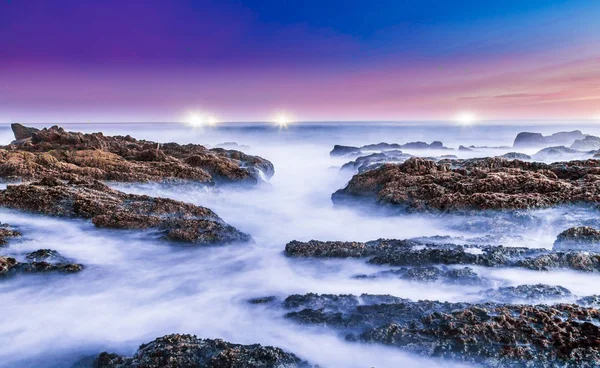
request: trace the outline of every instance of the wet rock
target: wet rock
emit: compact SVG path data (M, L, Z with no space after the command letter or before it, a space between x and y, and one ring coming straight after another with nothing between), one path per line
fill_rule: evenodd
M406 154L398 150L393 150L379 153L374 153L366 156L362 156L353 161L348 162L341 167L341 170L352 170L350 171L361 173L381 167L383 164L392 162L395 163L400 163L405 161L413 155Z
M53 216L89 219L98 227L121 229L148 229L157 231L162 238L170 240L206 244L215 244L250 241L250 236L227 224L211 210L207 208L169 199L151 197L143 195L126 194L112 189L97 181L85 181L65 183L56 179L46 178L30 184L10 185L4 190L0 191L0 206Z
M497 289L491 289L481 292L480 295L486 300L503 303L528 302L543 302L566 298L572 296L572 293L567 289L561 286L548 285L544 284L537 284L535 285L521 285L517 286L501 287Z
M440 282L449 284L468 285L482 285L490 281L481 277L470 267L455 268L428 266L430 267L414 267L410 268L404 267L380 272L370 275L359 275L354 278L372 279L386 277L391 277L405 280L425 283L430 282Z
M600 187L596 185L596 179L600 177L600 162L595 160L575 161L550 164L497 158L458 160L442 160L437 162L420 158L411 158L401 164L386 164L377 169L354 175L345 188L339 190L332 195L332 200L336 203L367 201L411 211L443 211L529 209L584 202L600 203Z
M501 157L510 160L523 160L523 161L527 160L531 160L533 158L530 156L522 153L514 152L510 152L503 155L497 157Z
M425 244L409 240L381 239L364 243L360 242L319 241L313 240L306 242L292 241L286 245L285 254L292 257L335 258L366 258L370 264L374 264L407 267L417 267L441 265L475 265L489 267L516 267L542 271L554 269L569 269L586 272L600 272L600 253L576 252L558 252L535 248L492 246L485 245Z
M285 368L310 367L310 365L292 354L275 347L263 346L258 344L250 345L233 344L220 339L200 339L195 336L175 334L161 337L149 343L141 345L133 357L123 357L115 354L101 353L95 363L95 368L162 368L166 367L177 368L190 367L205 368Z
M570 148L576 150L584 151L589 150L596 150L600 148L600 137L592 136L587 136L582 139L574 141Z
M21 236L22 234L7 224L0 224L0 246L5 245L8 243L8 239Z
M254 298L247 301L251 304L267 304L273 302L277 299L275 296L266 296L268 297L264 297Z
M553 249L558 250L585 250L600 251L600 231L599 231L591 227L583 226L581 227L576 227L570 228L560 233L557 237L556 241L554 242Z
M66 131L62 128L55 126L31 132L31 137L28 141L3 147L0 151L0 177L6 180L34 180L49 176L66 180L95 179L100 180L128 182L167 181L183 181L187 180L213 184L230 183L256 184L273 175L274 171L272 163L260 157L247 155L239 151L218 148L208 149L201 145L168 143L164 144L142 140L137 140L129 136L105 136L101 133L86 134Z
M516 137L513 144L513 147L523 147L540 146L546 144L544 136L540 133L524 132L520 132Z
M17 261L16 258L0 256L0 277L4 277L11 276L16 274L31 273L54 272L73 273L81 271L84 265L72 263L51 263L44 261L35 261L22 263Z
M54 250L48 249L41 249L30 253L26 255L26 259L31 262L44 262L52 264L61 263L68 263L69 261L58 252Z
M380 343L423 355L479 364L487 367L518 366L526 359L531 361L530 367L594 367L600 364L600 311L572 304L544 305L522 305L487 303L483 304L454 303L431 301L390 300L386 303L346 303L352 296L343 296L307 294L290 296L296 303L282 305L289 310L285 317L301 324L312 324L335 329L347 335L347 339L352 341ZM315 298L322 301L314 305Z

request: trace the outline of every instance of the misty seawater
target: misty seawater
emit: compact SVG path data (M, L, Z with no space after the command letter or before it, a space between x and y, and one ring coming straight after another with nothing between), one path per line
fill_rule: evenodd
M390 214L332 205L331 194L345 185L352 175L338 168L350 159L328 157L334 144L357 145L382 142L399 143L440 140L446 145L510 146L519 131L552 132L577 129L590 134L600 134L600 127L565 124L562 126L523 127L517 124L463 127L439 125L349 124L293 125L285 129L262 124L228 125L201 129L180 125L104 124L64 126L67 130L127 135L162 142L213 144L236 141L244 152L262 156L275 164L275 176L268 182L250 190L231 187L212 188L196 184L134 184L108 183L114 188L127 192L172 198L209 207L230 224L252 235L254 243L212 247L187 246L156 240L146 232L97 229L87 221L57 219L5 210L0 211L0 222L18 226L24 235L3 248L3 253L21 259L28 252L44 248L53 249L87 267L81 273L69 275L44 274L20 276L0 281L0 316L0 366L72 367L84 358L108 351L131 355L140 344L170 333L189 333L205 338L222 338L233 343L276 345L322 367L448 367L449 363L417 357L393 348L348 342L334 331L297 324L284 318L282 309L248 304L248 299L273 295L282 299L293 293L386 294L418 300L478 301L477 292L490 287L435 283L422 284L395 279L356 279L356 275L373 273L386 269L357 260L323 260L291 259L282 254L286 243L292 240L343 240L364 241L382 238L405 238L446 235L468 239L487 235L492 244L550 248L557 234L571 226L600 224L598 210L581 206L497 214L442 215ZM499 269L474 267L478 273L500 286L541 283L564 286L579 297L600 293L600 276L569 271L538 272L508 268ZM475 152L407 151L424 157L451 153L463 158L512 152L512 147ZM13 139L9 129L0 133L3 143Z

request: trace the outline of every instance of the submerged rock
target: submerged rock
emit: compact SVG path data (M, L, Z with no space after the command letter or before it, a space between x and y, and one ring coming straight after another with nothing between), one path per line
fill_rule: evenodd
M97 181L84 181L64 183L57 179L45 178L40 181L29 184L11 185L0 191L0 206L42 214L63 217L89 219L98 227L121 229L155 229L164 239L204 244L241 242L250 241L250 236L227 224L211 210L207 208L165 198L157 198L141 195L128 194L112 189Z
M161 144L154 142L135 139L129 136L105 136L101 133L86 134L66 131L62 128L55 126L38 130L22 127L13 128L16 137L24 136L26 129L30 137L24 142L19 142L0 148L0 177L6 180L34 180L49 176L66 180L91 179L126 182L171 181L189 180L206 183L246 183L255 184L273 175L274 171L272 163L260 157L247 155L239 151L218 148L208 149L203 146L193 144L181 145L174 143Z
M584 226L582 227L576 227L570 228L560 233L557 237L556 241L554 242L553 249L558 250L585 250L600 251L600 231L590 227Z
M7 239L21 236L22 234L18 231L12 228L10 225L6 224L0 224L0 246L5 245L9 242L8 241Z
M57 272L70 273L78 272L83 269L83 265L74 263L68 263L65 259L65 262L54 262L52 263L45 261L32 260L32 262L18 262L15 258L0 256L0 277L12 276L16 274L27 273Z
M600 253L576 252L559 252L542 249L519 247L488 246L445 244L425 244L409 240L381 239L364 243L360 242L318 241L314 240L307 242L292 241L285 246L286 255L293 257L336 258L365 258L372 264L411 267L416 267L440 265L475 265L489 267L516 267L542 271L561 268L587 272L600 272Z
M427 267L414 267L410 268L404 267L380 272L370 275L359 275L355 278L368 278L391 277L397 278L409 281L424 282L441 282L450 284L469 285L478 285L486 283L490 281L480 277L471 267L455 268L429 266Z
M443 160L436 162L420 158L411 158L401 164L386 164L377 169L354 175L345 188L339 190L332 195L332 200L336 203L359 200L374 201L378 204L395 206L412 211L422 211L426 210L443 211L494 209L498 210L539 208L562 204L585 202L600 203L600 188L597 184L597 180L600 176L600 162L595 160L577 161L549 164L494 158L459 160Z
M233 344L220 339L200 339L195 336L189 335L172 334L157 339L149 343L141 345L133 357L124 357L114 354L104 353L100 354L95 363L95 368L190 368L282 368L311 367L308 363L300 359L293 354L272 346Z
M349 341L372 342L393 346L408 351L431 357L437 357L478 364L488 367L511 366L520 366L525 358L530 360L529 367L594 367L600 364L600 312L593 308L587 308L572 304L544 305L520 305L487 303L483 304L453 303L433 301L414 301L386 296L384 301L380 300L370 303L351 295L327 295L307 294L290 296L283 305L289 312L286 317L299 323L319 325L345 333Z
M528 302L536 301L535 302L549 301L571 297L572 293L567 289L561 286L548 285L544 284L538 284L534 285L521 285L517 286L501 287L497 289L491 289L481 292L480 295L486 300L503 303Z
M398 150L388 151L379 153L375 153L365 156L358 157L356 160L348 162L341 167L341 170L349 170L360 173L375 169L386 163L400 163L405 161L413 155L404 153Z

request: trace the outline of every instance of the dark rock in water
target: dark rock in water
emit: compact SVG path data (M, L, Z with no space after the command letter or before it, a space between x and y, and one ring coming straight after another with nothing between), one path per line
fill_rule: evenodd
M532 159L531 156L522 153L514 152L510 152L503 155L497 157L501 157L510 160L530 160Z
M361 151L359 147L347 146L339 145L335 145L333 149L330 153L330 156L343 156L353 154L359 154Z
M539 133L523 132L518 134L513 144L513 147L537 147L547 145L572 145L576 140L580 140L586 137L582 132L578 130L568 132L561 132L555 133L549 136L544 136Z
M545 160L556 159L560 160L565 158L565 156L571 156L575 154L581 154L581 152L568 148L564 146L555 146L553 147L548 147L541 150L534 154L532 157L537 160Z
M353 161L348 162L342 166L341 170L351 170L360 173L370 170L376 169L386 163L394 162L395 163L402 163L413 155L406 154L398 150L394 150L392 151L387 151L379 153L374 153L366 156L362 156Z
M439 265L475 265L489 267L516 267L542 271L561 268L587 272L600 272L600 254L590 254L586 252L555 252L542 249L519 247L487 246L444 244L430 244L424 245L418 242L407 240L380 239L364 243L360 242L328 242L312 240L308 242L293 241L287 244L285 250L286 255L293 257L337 258L365 258L372 264L408 267L415 267Z
M51 263L44 261L34 261L26 263L17 262L16 258L0 256L0 277L12 276L16 274L29 273L55 272L72 273L81 271L84 267L80 264L70 263Z
M165 239L203 244L215 244L250 241L251 237L239 231L226 223L210 209L170 199L149 197L144 195L127 194L112 189L97 181L86 181L65 183L56 179L46 178L30 184L10 185L0 192L0 206L54 216L74 218L90 219L98 227L121 229L155 229Z
M577 304L588 307L591 307L599 309L600 307L600 295L591 295L593 296L588 296L577 300L576 303Z
M372 201L381 205L390 205L410 211L450 211L494 209L498 210L539 208L562 204L586 202L596 203L600 201L600 187L596 185L595 178L600 178L600 162L595 160L575 161L549 164L492 158L461 160L443 160L436 162L420 158L411 158L401 164L386 164L379 168L355 175L344 189L340 189L332 195L332 200L336 203L361 200Z
M254 298L247 301L251 304L267 304L273 302L277 299L275 296L268 296L266 297Z
M470 148L462 145L460 145L458 149L460 151L468 152L472 152L474 150Z
M38 129L30 127L26 127L20 124L16 123L12 123L11 128L15 137L16 141L21 141L26 140L32 138L35 133L40 131Z
M380 142L382 143L375 144L365 145L361 147L361 151L381 151L398 150L402 147L400 146L402 145L394 143L390 144L391 143Z
M443 155L439 157L441 158L439 159L455 159L459 158L455 155Z
M379 272L373 275L367 276L368 278L383 277L394 277L408 281L425 282L441 282L450 284L471 285L480 285L488 282L488 281L479 276L471 267L455 268L428 266L430 267L416 267L408 268L404 267L397 269Z
M572 296L572 293L567 289L561 286L557 286L542 284L537 284L535 285L524 285L505 287L501 287L497 289L491 289L481 292L480 295L486 300L503 303L528 302L536 301L537 302L553 300L566 298Z
M241 145L235 142L225 142L218 144L215 146L216 148L229 149L229 150L234 149L238 150L245 149L249 149L250 147L246 145Z
M556 241L554 242L553 249L558 250L585 250L600 251L600 231L590 227L585 226L581 227L574 227L561 232L557 237Z
M61 263L68 263L69 261L58 252L54 250L48 249L41 249L30 253L26 255L26 259L31 262L44 262L52 264Z
M319 325L346 333L349 341L372 342L393 346L408 351L431 357L439 357L491 367L520 366L526 358L530 367L542 368L553 367L596 367L600 362L600 312L593 308L585 308L574 304L542 305L535 306L487 303L483 304L455 303L432 301L414 301L386 296L389 300L383 303L363 303L361 298L350 295L324 295L308 294L290 296L294 303L284 303L284 308L293 310L285 316L298 323Z
M211 184L230 183L255 184L262 181L263 176L267 178L272 176L274 172L272 163L260 157L247 155L239 151L227 150L220 148L208 149L201 145L168 143L164 144L142 140L137 140L129 136L105 136L101 133L86 134L66 131L62 128L54 126L52 128L33 131L29 141L3 147L0 151L0 177L6 180L36 180L46 176L69 180L91 179L126 182L171 181L183 181L188 180Z
M310 367L311 365L292 354L275 347L263 346L258 344L250 345L233 344L220 339L200 339L195 336L174 334L159 338L149 343L141 345L133 357L124 357L114 354L104 353L100 354L95 363L95 368L196 368L289 368Z
M5 224L0 224L0 246L5 245L9 242L8 241L7 239L21 236L22 234L18 231L14 229L9 225Z
M576 140L570 147L571 149L583 151L588 150L595 150L600 148L600 137L592 136L587 136L582 139L578 140Z

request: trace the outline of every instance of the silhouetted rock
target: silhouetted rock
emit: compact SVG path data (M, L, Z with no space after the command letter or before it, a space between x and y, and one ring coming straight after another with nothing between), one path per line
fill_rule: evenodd
M462 145L460 145L458 149L460 151L468 152L472 152L474 150L468 147L466 147Z
M573 158L574 155L579 155L580 157L582 153L573 149L563 146L556 146L554 147L548 147L541 150L536 153L532 156L534 159L543 161L544 160L564 160L569 158Z
M341 170L349 170L360 173L380 167L385 163L400 163L413 156L398 150L394 150L392 151L387 151L379 153L374 153L366 156L362 156L353 161L348 162L342 166Z
M347 146L339 145L335 145L333 149L330 153L330 156L334 157L337 156L343 156L353 154L359 154L361 151L359 147Z
M570 228L560 233L554 243L553 249L558 250L585 250L600 251L600 231L590 227L582 226L584 227L578 227Z
M513 143L513 147L522 147L541 146L545 144L545 140L544 136L540 133L522 132L517 135Z
M0 277L12 276L18 274L32 273L55 272L72 273L81 271L84 267L80 264L63 262L55 262L51 263L46 261L18 262L15 258L10 257L0 256Z
M417 267L441 265L475 265L489 267L516 267L542 271L561 268L587 272L600 272L600 253L576 252L556 252L541 248L511 247L480 245L432 244L424 244L410 240L380 239L367 242L318 241L312 240L307 242L291 241L285 246L285 254L291 257L336 258L365 258L369 263L374 264L408 267Z
M370 275L359 275L354 278L369 278L392 277L405 280L425 283L428 282L438 282L451 284L468 285L478 285L486 283L489 281L481 277L470 267L456 268L450 268L443 266L440 267L432 266L426 267L414 267L408 268L404 267L380 272Z
M587 136L582 139L578 140L576 140L570 147L571 149L583 151L590 150L596 150L600 148L600 137L592 136Z
M21 142L28 139L31 139L35 133L39 131L39 129L34 128L30 127L26 127L20 124L16 123L12 123L11 128L15 137L16 141Z
M285 352L279 348L268 346L263 346L258 344L250 345L233 344L220 339L200 339L195 336L189 335L172 334L157 339L149 343L141 345L133 357L124 357L104 352L100 354L95 363L95 368L196 368L288 368L311 367L308 363L300 359L293 354Z
M497 210L541 208L556 205L586 202L595 203L600 202L600 188L593 179L600 176L600 162L595 160L565 162L549 164L492 158L461 160L441 160L437 162L420 158L411 158L400 164L385 164L379 168L354 175L345 188L333 193L332 200L336 203L348 201L370 201L382 205L389 205L412 211L448 211L493 209Z
M523 132L518 134L513 144L513 147L538 147L546 145L572 145L576 140L580 140L586 137L582 132L578 130L568 132L561 132L555 133L549 136L544 136L539 133Z
M30 140L16 144L11 144L0 149L0 177L6 180L35 180L47 176L68 180L92 179L127 182L164 181L175 181L190 180L205 183L244 183L255 184L274 174L273 164L260 157L247 155L242 152L217 148L209 150L202 146L193 144L181 145L174 143L161 144L154 142L135 139L129 136L105 136L101 133L86 134L66 131L62 128L54 126L48 129L32 130Z
M0 206L60 217L90 219L98 227L122 229L154 229L165 239L203 244L227 243L249 241L250 237L227 224L210 209L170 199L149 197L144 195L126 194L112 189L97 181L85 181L65 183L57 179L46 178L30 184L10 185L0 192Z
M389 143L381 142L381 143L365 145L361 147L335 145L333 149L330 153L331 157L339 156L369 154L376 152L383 153L389 151L397 151L402 149L421 150L425 149L444 150L451 150L451 148L444 147L442 142L438 141L434 141L430 144L424 142L419 141L415 142L411 142L404 144Z
M514 152L510 152L503 155L497 157L501 157L510 160L523 160L523 161L532 159L531 156L522 153Z

